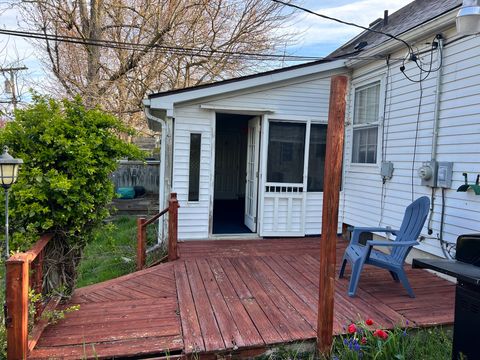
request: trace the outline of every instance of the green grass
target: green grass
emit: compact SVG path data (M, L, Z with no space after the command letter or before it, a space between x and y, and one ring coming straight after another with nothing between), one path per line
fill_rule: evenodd
M451 360L452 338L452 332L451 328L435 327L433 328L413 329L408 332L410 339L409 350L406 357L392 359L405 360ZM288 347L281 347L269 355L260 356L256 359L261 360L323 360L326 358L317 355L310 351L301 351L306 347L298 346L290 346ZM358 359L361 357L352 357L351 352L343 354L336 349L342 348L342 338L336 337L334 341L334 350L331 359L345 360L350 359ZM375 360L370 357L363 357L362 360Z
M77 269L78 273L77 283L77 287L81 287L112 279L133 272L136 265L136 218L132 217L122 217L113 221L95 232L94 240L85 247L82 258ZM157 227L153 225L148 228L147 236L149 245L153 244ZM147 256L147 263L154 258L160 258L163 253Z

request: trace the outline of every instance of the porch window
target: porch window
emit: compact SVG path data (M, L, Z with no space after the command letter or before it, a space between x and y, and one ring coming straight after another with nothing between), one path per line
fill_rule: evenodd
M267 182L282 183L303 183L304 161L305 142L306 124L302 123L270 122L269 131L268 157L267 172Z
M380 96L380 82L378 81L367 85L356 88L354 96L353 136L352 163L377 163L377 152L378 132L379 118Z
M189 186L188 201L199 201L199 189L200 167L201 138L201 134L195 133L190 133L190 147L189 170Z
M323 124L312 124L310 131L310 144L309 148L308 171L307 191L312 192L323 192L324 171L325 161L326 145L327 125Z

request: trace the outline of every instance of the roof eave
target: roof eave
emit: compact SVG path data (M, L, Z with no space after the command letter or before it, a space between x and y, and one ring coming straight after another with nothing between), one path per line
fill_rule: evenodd
M158 109L163 109L167 111L167 117L173 110L175 104L199 100L210 97L243 90L263 85L285 81L302 76L306 76L318 73L339 70L345 68L345 59L332 61L301 68L276 73L257 76L258 77L249 78L223 84L221 83L217 84L213 83L211 87L203 87L198 89L194 88L174 94L166 94L163 96L150 97L144 100L144 105L148 104L151 108Z

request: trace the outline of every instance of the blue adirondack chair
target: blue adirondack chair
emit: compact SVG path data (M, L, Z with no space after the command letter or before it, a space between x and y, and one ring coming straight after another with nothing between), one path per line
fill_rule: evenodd
M403 268L404 261L412 247L418 244L417 239L426 220L429 211L430 201L428 197L424 196L419 198L407 207L405 213L401 226L399 230L394 230L386 228L364 227L355 227L353 230L351 241L345 252L339 276L342 279L347 262L351 262L352 270L348 293L351 298L355 295L361 272L364 264L370 264L388 270L395 281L401 281L411 298L415 297ZM360 234L364 232L377 232L390 233L396 236L394 241L380 241L368 240L365 246L358 243ZM391 252L388 254L373 249L374 246L387 247L391 247Z

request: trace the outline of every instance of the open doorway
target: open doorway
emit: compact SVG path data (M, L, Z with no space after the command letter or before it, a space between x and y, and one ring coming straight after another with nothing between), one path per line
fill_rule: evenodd
M217 113L216 118L214 197L212 234L245 234L256 232L256 227L251 224L250 218L256 218L256 206L254 210L251 205L254 187L255 204L258 181L252 181L251 172L252 167L248 161L258 155L258 151L253 154L251 148L252 136L251 132L252 116L248 115L229 114ZM254 176L257 176L257 171L254 171ZM251 217L253 210L255 214Z

